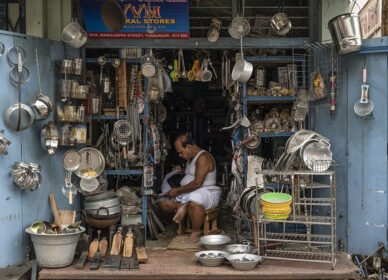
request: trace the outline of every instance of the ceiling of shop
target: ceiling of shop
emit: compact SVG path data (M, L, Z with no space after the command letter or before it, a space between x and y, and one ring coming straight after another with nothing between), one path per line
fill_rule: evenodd
M227 28L233 17L233 9L237 14L241 10L242 2L229 0L190 0L190 34L192 38L205 37L209 28L212 18L216 17L222 20L221 37L229 37ZM245 17L248 19L251 26L251 33L247 36L258 38L277 37L272 32L269 23L272 16L280 11L281 1L251 0L245 0ZM289 16L292 23L292 29L285 37L309 37L309 26L308 13L309 11L308 0L288 0L284 2L284 12Z

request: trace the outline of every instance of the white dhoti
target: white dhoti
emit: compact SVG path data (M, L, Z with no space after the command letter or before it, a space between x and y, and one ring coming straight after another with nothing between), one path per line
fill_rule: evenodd
M188 193L184 193L179 195L175 198L161 198L156 201L175 201L181 204L186 204L191 201L200 205L206 210L212 209L217 207L220 199L221 193L221 189L217 186L203 186L193 191ZM177 173L177 171L172 171L166 175L161 188L163 193L168 192L171 188L167 180Z

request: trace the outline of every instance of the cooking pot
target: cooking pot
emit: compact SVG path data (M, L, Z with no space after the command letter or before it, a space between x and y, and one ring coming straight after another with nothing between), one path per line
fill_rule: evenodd
M234 67L232 71L232 79L241 83L243 83L247 82L250 78L253 71L253 65L249 62L241 58L242 59L238 60Z
M34 112L34 115L35 119L40 120L44 120L48 118L50 114L53 109L53 104L50 98L41 94L38 95L38 96L32 104L31 106Z
M290 20L287 14L282 12L283 13L278 13L273 16L270 21L272 29L274 30L277 35L284 35L288 33L291 29L292 25Z
M81 212L81 217L86 223L92 227L97 228L106 228L119 222L121 217L121 213L118 213L113 215L109 215L101 216L98 210L97 215L90 214L83 210ZM100 209L103 210L103 208Z
M41 144L43 149L48 152L49 155L54 155L58 146L58 132L54 122L50 121L49 123L45 125L41 131Z
M121 205L120 204L110 207L101 207L97 209L85 209L86 213L89 215L93 215L96 217L110 216L121 213ZM104 209L103 210L103 211L100 210Z
M336 47L337 51L340 55L351 52L359 50L361 47L362 41L359 18L357 14L348 13L346 14L342 14L331 19L328 24L331 36L334 43Z
M75 48L79 48L83 46L86 43L87 39L87 35L84 29L76 22L72 22L69 24L63 29L61 37L64 42Z

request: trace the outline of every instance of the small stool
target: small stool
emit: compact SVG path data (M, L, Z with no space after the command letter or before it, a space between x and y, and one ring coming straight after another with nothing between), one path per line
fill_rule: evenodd
M204 215L203 230L203 234L206 235L219 233L220 231L217 227L217 220L219 213L219 208L213 208L215 209L210 209L205 211ZM192 230L190 218L186 215L185 219L179 223L179 228L178 226L177 234L180 235L187 233L191 233Z

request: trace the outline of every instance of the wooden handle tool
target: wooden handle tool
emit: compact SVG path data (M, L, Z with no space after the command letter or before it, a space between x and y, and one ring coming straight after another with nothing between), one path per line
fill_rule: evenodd
M58 210L57 210L55 198L53 193L50 193L49 196L50 201L52 210L54 217L54 224L58 225L59 227L59 233L61 233L61 222Z
M132 232L128 232L126 235L126 240L125 238L123 253L123 257L128 257L128 258L132 256L133 248L133 236Z
M98 250L99 244L99 242L97 238L95 238L91 243L89 247L89 257L91 261Z
M120 255L121 251L122 243L122 235L120 230L119 230L114 234L113 239L110 254L113 255Z
M108 247L108 242L106 237L104 236L100 242L99 243L99 250L102 258L104 258L106 255Z

